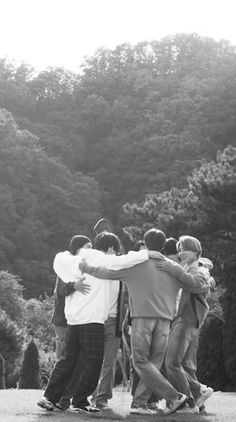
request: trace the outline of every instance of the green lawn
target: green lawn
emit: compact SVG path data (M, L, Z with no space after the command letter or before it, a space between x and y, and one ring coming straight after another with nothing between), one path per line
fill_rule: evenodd
M192 415L194 416L176 414L168 416L129 416L129 409L131 398L130 393L117 391L114 392L114 396L110 403L113 411L104 411L102 414L94 416L84 416L68 413L70 412L47 412L41 409L37 406L37 402L42 396L42 391L38 390L0 390L0 422L62 422L87 421L90 419L99 419L101 422L110 420L117 421L126 419L130 422L136 421L140 422L146 420L153 422L161 421L174 422L236 422L236 393L223 393L217 392L208 400L207 405L208 416L204 416Z

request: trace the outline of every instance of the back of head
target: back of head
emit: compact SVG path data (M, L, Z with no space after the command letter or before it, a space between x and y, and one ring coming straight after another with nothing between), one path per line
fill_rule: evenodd
M174 238L171 237L167 239L164 247L162 253L167 256L172 255L176 255L178 253L176 245L177 245L177 240Z
M71 238L70 245L70 250L72 255L76 255L77 251L82 248L88 243L92 243L90 238L86 236L80 235L75 235Z
M101 251L105 252L109 251L107 250L112 247L115 253L118 254L121 252L121 246L119 238L115 234L108 232L104 231L100 233L95 237L95 248Z
M153 228L149 230L144 234L144 240L146 247L150 250L152 250L160 252L164 248L166 241L166 237L164 233L160 230Z
M200 241L196 238L192 236L186 236L185 235L180 237L178 242L177 243L177 247L176 245L178 252L180 249L180 245L184 251L191 251L196 253L198 258L199 257L200 257L202 253L202 249Z

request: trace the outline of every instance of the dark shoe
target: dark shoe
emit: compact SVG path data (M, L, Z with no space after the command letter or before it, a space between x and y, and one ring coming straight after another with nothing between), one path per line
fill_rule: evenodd
M90 405L84 406L86 405L81 405L75 406L77 405L72 405L67 409L71 412L76 413L86 414L91 413L98 413L102 412L96 407L94 407Z

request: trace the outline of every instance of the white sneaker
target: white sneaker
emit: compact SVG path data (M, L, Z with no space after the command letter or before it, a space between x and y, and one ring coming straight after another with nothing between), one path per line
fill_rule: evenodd
M163 414L167 415L176 412L179 407L186 401L187 397L186 395L182 394L181 394L179 399L178 399L174 401L173 400L169 407L163 410Z
M184 407L176 411L176 413L189 414L199 414L199 408L197 406L191 407L187 406L189 405L187 403Z
M202 388L200 395L196 401L196 405L200 408L204 403L214 392L213 388L209 387L205 387L207 388L204 391Z
M157 414L157 410L154 410L149 408L145 405L143 406L135 407L131 407L130 412L130 414L149 415L155 415Z

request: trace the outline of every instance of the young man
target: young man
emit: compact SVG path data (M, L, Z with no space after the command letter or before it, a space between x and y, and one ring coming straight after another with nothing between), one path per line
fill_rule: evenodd
M196 277L188 274L179 266L182 271L178 276L178 281L168 273L158 269L153 259L129 269L124 269L120 271L112 271L105 268L86 265L86 262L80 265L80 269L96 277L110 279L121 279L126 281L130 296L130 306L132 321L132 334L131 338L132 350L132 354L134 366L140 377L141 381L137 387L131 409L131 413L153 413L145 405L152 392L160 394L167 400L171 402L171 407L165 413L173 413L185 402L186 396L178 392L163 376L160 371L164 359L167 346L170 326L171 321L173 320L176 308L176 296L179 288L184 286L188 291L193 292L200 286L203 290L209 289L209 283L202 274ZM152 229L145 233L144 238L145 244L148 250L152 250L159 251L163 249L166 239L164 233L156 229Z
M103 360L104 344L104 321L108 318L109 298L109 286L106 280L95 281L93 277L87 276L86 283L90 285L91 289L88 294L84 295L76 291L65 298L65 316L68 324L66 341L65 354L64 358L57 362L51 375L49 382L45 391L44 398L38 402L39 406L48 410L52 410L58 407L57 404L61 398L71 378L74 368L78 364L80 370L76 387L72 400L72 404L69 409L74 412L83 413L98 411L89 404L88 399L95 389L97 384ZM101 251L89 249L81 248L81 239L85 236L73 236L70 243L70 251L61 252L56 255L53 266L56 273L66 284L77 279L81 274L78 265L82 257L86 257L92 265L100 263L108 264L113 262L112 255L106 255ZM130 266L148 260L148 254L144 251L117 257L116 265L119 269L121 265ZM108 248L108 252L117 248L119 243L116 236L112 234ZM91 243L89 238L87 243Z
M206 300L210 290L210 286L214 287L215 283L206 268L202 269L199 265L198 261L201 255L202 249L199 240L191 236L181 236L177 245L182 266L187 273L195 277L204 277L210 281L209 288L204 291L200 288L193 293L189 293L185 288L182 290L175 319L171 326L170 336L168 344L165 362L167 377L174 387L189 397L186 406L178 412L185 413L199 413L199 408L213 392L213 389L202 385L198 381L196 375L196 356L197 350L199 329L203 324L207 314L209 307ZM179 266L164 259L161 264L159 260L159 267L168 273L176 277L183 271Z
M109 302L108 317L105 322L104 327L104 358L98 384L95 393L94 391L92 401L94 405L100 409L108 409L108 400L112 398L112 392L114 381L117 355L120 343L121 332L121 328L128 302L128 298L125 299L126 293L122 282L117 280L108 283L109 293ZM108 247L114 234L106 232L102 232L95 237L95 248L106 253L113 253L113 251L108 252L109 248ZM125 306L125 301L126 303L126 309Z

